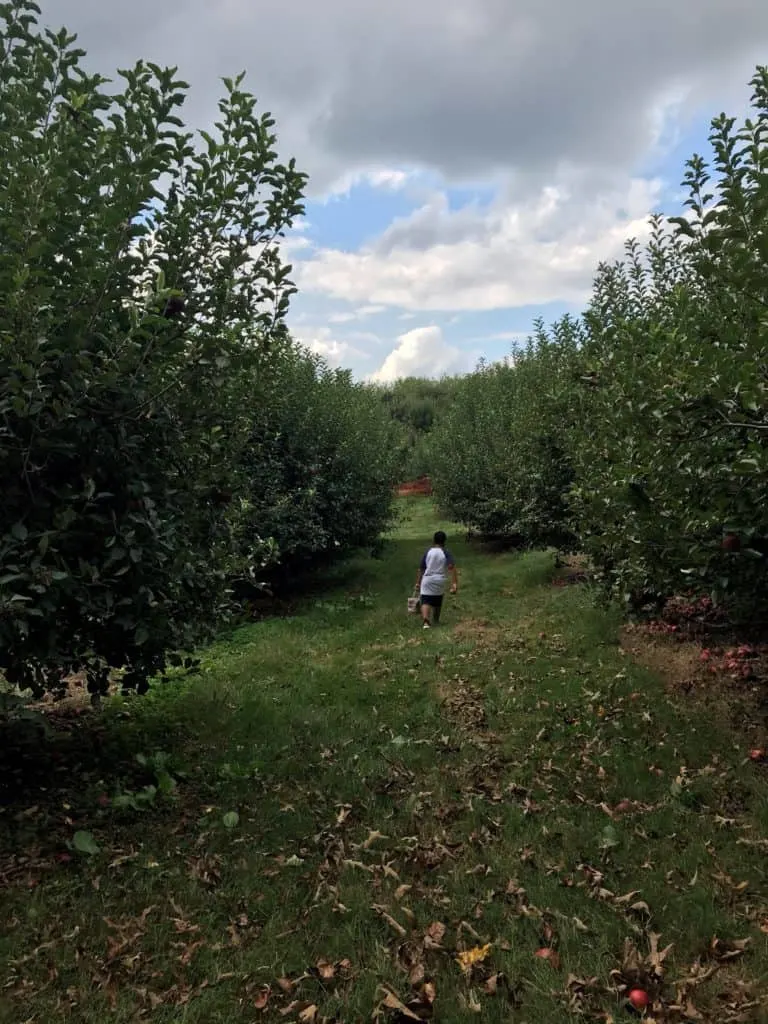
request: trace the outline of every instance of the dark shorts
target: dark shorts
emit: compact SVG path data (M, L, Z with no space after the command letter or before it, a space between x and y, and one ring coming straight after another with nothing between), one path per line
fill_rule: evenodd
M441 608L443 601L443 595L434 595L420 594L420 602L424 605L436 608Z

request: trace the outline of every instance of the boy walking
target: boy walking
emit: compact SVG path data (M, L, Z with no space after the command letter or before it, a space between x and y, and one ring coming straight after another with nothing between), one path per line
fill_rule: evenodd
M442 530L434 533L433 544L422 558L416 580L416 589L420 596L423 630L439 623L444 594L449 572L452 578L450 592L456 594L458 589L458 580L456 566L453 558L446 548L446 535Z

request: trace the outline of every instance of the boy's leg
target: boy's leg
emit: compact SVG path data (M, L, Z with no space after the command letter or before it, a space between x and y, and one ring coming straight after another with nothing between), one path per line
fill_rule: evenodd
M443 601L443 597L439 596L434 599L435 603L433 609L433 623L436 627L439 624Z
M424 601L424 594L421 597L421 614L423 622L429 625L430 623L430 605Z

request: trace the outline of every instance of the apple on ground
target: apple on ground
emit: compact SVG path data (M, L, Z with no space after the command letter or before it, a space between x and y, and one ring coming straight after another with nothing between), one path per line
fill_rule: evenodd
M646 1009L650 1002L649 994L644 989L636 988L630 991L628 995L628 1000L635 1010L642 1010Z

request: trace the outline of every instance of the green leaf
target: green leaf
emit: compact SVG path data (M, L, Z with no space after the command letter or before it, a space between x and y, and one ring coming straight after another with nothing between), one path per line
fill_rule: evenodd
M87 831L76 831L73 837L72 846L78 852L88 856L96 855L100 852L100 848L94 839L92 834Z
M24 541L28 535L27 527L21 522L15 522L11 528L11 533L14 538L20 541Z
M609 849L619 846L619 841L618 836L614 827L609 824L604 827L601 834L599 845L601 849Z

